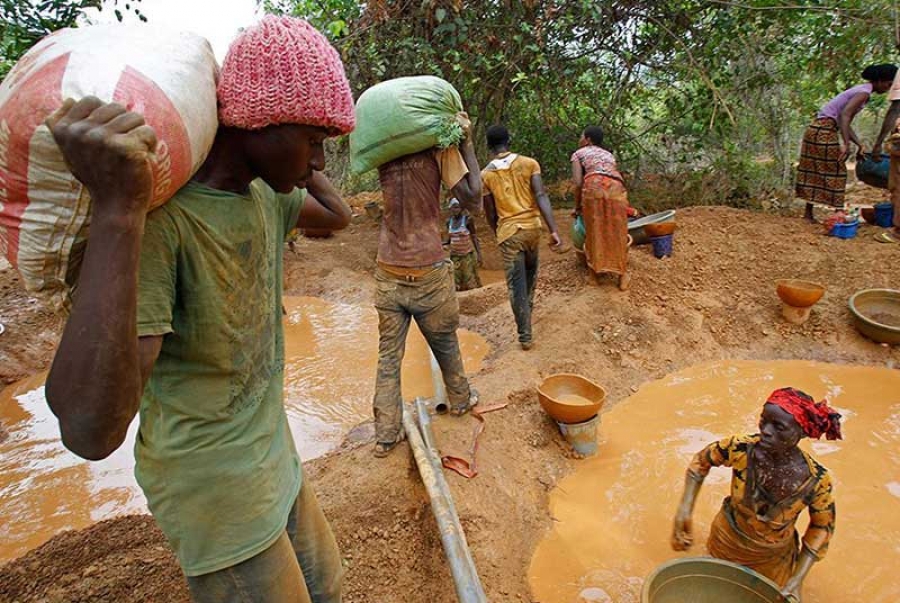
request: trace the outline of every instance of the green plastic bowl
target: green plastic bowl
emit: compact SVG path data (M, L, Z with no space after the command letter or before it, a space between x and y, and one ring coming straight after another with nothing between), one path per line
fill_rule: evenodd
M900 344L900 291L889 289L866 289L856 293L849 299L849 307L852 314L856 328L865 336L879 343Z
M644 582L641 598L642 603L784 603L785 599L773 582L749 569L734 563L714 558L683 558L668 562L658 567Z

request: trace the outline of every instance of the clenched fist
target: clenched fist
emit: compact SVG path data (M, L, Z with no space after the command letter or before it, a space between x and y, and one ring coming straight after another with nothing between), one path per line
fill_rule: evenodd
M151 161L157 142L155 133L140 114L128 111L119 103L104 103L95 97L88 96L78 101L69 99L45 121L61 150L71 172L90 192L92 200L92 212L96 218L129 218L146 212L150 202L153 184Z

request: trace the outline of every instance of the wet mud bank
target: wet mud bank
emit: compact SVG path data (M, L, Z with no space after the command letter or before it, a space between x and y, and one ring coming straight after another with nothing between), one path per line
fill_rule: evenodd
M639 389L644 383L705 361L799 359L873 366L900 366L900 350L881 347L861 337L851 325L846 301L856 289L897 286L900 247L876 243L865 226L856 239L844 241L822 236L819 229L795 219L722 208L679 209L673 257L657 261L646 247L633 249L628 262L634 278L630 292L619 292L611 281L595 285L572 254L558 255L542 249L534 321L537 344L530 352L520 350L503 282L459 295L462 326L484 337L491 349L473 380L485 404L509 402L507 409L488 414L479 456L480 475L471 481L449 473L448 480L483 582L491 601L535 601L526 576L533 552L553 524L548 509L550 490L584 461L570 459L556 427L539 409L535 388L543 378L557 372L580 372L608 390L607 411ZM450 603L456 600L434 523L406 445L384 460L371 458L369 436L361 429L337 451L305 464L305 469L334 528L347 565L346 602ZM62 601L183 601L177 566L161 552L143 557L142 565L121 566L118 555L140 555L128 528L130 519L96 525L88 532L68 533L0 568L0 601L46 601L51 582L83 583L81 590L70 589ZM286 288L289 295L313 296L339 303L370 304L378 228L363 221L325 241L300 240L295 253L286 252ZM804 326L783 323L773 280L792 277L822 282L829 288ZM9 382L48 367L53 345L16 352L29 338L4 339L0 335L0 376ZM9 270L0 272L0 315L12 311L18 321L33 320L42 333L42 315L24 304L17 280ZM474 419L439 418L434 427L443 453L466 455ZM140 582L142 572L171 578L166 600L121 594L120 585ZM100 539L110 543L93 561L81 563L85 547ZM497 246L485 237L486 268L501 269ZM562 211L558 215L561 231L567 232L571 220ZM5 359L16 357L18 369L7 371ZM76 580L90 567L91 581ZM150 519L140 529L153 532Z

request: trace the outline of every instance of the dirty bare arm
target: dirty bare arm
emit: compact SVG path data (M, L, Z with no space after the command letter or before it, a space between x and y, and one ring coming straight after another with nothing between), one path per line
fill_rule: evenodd
M884 140L890 135L895 128L900 117L900 100L892 101L886 114L879 134L874 143L871 151L874 157L881 154Z
M459 148L464 161L468 169L468 173L452 188L452 194L460 201L463 208L475 214L482 213L482 185L480 169L470 136L467 135L466 139L462 142Z
M537 173L531 176L530 184L535 197L542 217L547 226L550 231L550 246L555 248L561 246L561 241L552 211L552 207L548 196L542 182L541 175Z
M861 93L852 97L841 113L838 122L842 140L841 151L842 152L841 161L845 160L849 154L849 145L851 142L857 145L858 149L858 155L863 153L863 147L851 125L853 119L861 107L868 99L869 95Z
M582 166L579 160L572 161L572 182L575 200L574 216L581 215L582 211L582 191L584 175Z
M496 235L498 224L498 217L494 198L492 194L489 193L483 197L483 204L487 220L493 231Z
M814 564L817 560L813 554L805 548L802 548L794 574L788 580L782 590L782 594L790 600L792 598L796 601L800 601L800 593L803 582Z
M346 228L350 223L352 216L351 209L342 198L340 193L323 173L319 171L314 171L306 184L308 195L303 204L297 222L297 227L304 228L326 229L334 231Z
M65 328L47 380L46 395L50 408L59 420L62 440L67 448L82 457L93 460L105 458L122 444L131 421L137 412L143 386L140 348L148 359L155 345L139 346L137 332L137 288L140 248L152 184L149 159L156 146L155 134L139 115L117 104L105 104L92 96L76 102L70 99L48 119L47 123L72 172L90 192L92 200L92 224L71 313Z
M671 544L673 550L680 551L688 550L693 545L692 522L692 515L698 494L703 482L703 477L689 470L686 475L683 495L675 516Z

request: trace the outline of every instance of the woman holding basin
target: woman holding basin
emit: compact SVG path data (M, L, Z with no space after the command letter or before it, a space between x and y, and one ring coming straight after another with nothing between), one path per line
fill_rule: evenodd
M797 446L802 437L840 439L840 416L824 402L817 403L808 394L793 388L783 388L772 393L763 407L757 434L732 436L710 444L695 455L687 470L684 494L675 517L671 546L676 551L688 550L693 543L692 514L697 494L706 476L714 465L732 468L731 488L711 526L707 544L711 556L744 565L776 583L786 597L798 600L802 584L813 564L825 555L835 525L835 507L830 476L827 470ZM807 508L811 521L801 541L795 526L798 517Z
M816 203L838 208L844 207L847 175L846 163L851 151L851 145L857 145L857 159L863 159L864 147L850 124L868 102L872 94L884 94L890 89L898 69L894 64L879 64L866 67L861 74L866 83L856 85L842 92L821 107L815 118L805 131L801 145L795 192L798 197L806 201L805 218L814 222L813 208Z

